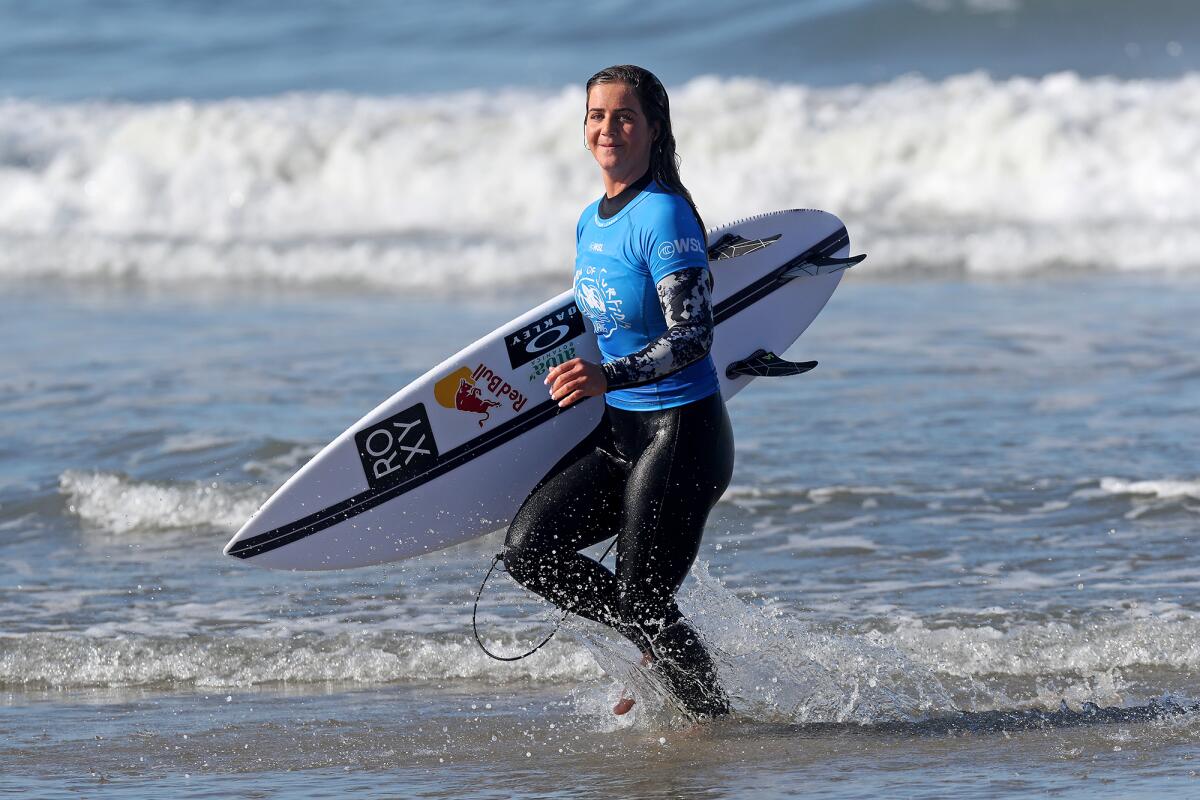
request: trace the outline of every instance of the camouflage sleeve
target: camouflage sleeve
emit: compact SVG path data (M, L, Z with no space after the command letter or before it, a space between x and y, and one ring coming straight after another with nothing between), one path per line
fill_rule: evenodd
M709 352L713 339L713 319L709 273L707 267L684 268L665 276L657 285L657 292L667 326L663 334L637 352L602 364L609 390L627 388L660 380L705 357Z

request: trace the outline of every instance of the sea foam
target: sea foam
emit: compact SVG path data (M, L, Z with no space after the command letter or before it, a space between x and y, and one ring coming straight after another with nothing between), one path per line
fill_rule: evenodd
M196 528L215 528L234 531L267 499L267 493L259 487L240 486L211 482L186 482L160 483L134 480L122 475L100 472L83 472L71 470L60 475L59 487L68 502L68 510L92 526L113 534Z
M389 97L311 94L201 102L186 100L147 104L0 102L0 276L115 281L354 285L437 292L464 287L482 292L530 284L560 287L570 266L576 215L600 192L594 166L582 145L580 88L553 91L516 90ZM997 80L979 72L938 81L909 76L878 85L823 88L732 78L700 78L674 88L672 105L686 180L710 226L784 207L822 207L849 223L856 248L869 252L871 274L1041 275L1075 271L1196 272L1200 267L1200 159L1200 74L1156 82L1058 75Z

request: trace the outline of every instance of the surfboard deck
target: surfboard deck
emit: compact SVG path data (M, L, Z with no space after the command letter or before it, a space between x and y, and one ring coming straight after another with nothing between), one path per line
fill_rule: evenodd
M576 357L601 360L592 327L568 290L475 342L425 373L364 416L318 453L275 492L225 546L225 554L274 569L319 570L359 567L405 559L461 543L506 526L532 488L561 457L594 428L603 413L603 398L589 398L561 410L541 383L550 367ZM845 227L834 215L814 210L791 210L756 216L709 231L709 257L715 280L713 357L726 401L758 375L794 374L757 355L783 353L816 318L837 286L845 268L862 259L848 259L849 241Z

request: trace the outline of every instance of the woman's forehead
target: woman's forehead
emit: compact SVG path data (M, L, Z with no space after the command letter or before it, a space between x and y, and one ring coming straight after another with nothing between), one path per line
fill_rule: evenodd
M611 109L625 107L641 111L641 105L636 93L628 84L615 82L598 84L592 87L588 95L587 104L589 108L600 108Z

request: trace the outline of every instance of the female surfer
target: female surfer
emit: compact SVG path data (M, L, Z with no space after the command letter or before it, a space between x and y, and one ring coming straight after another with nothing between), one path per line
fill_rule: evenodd
M588 80L584 140L599 166L605 193L583 211L577 227L574 291L577 306L592 321L604 363L573 359L553 368L545 378L551 395L563 408L590 396L605 396L605 413L598 427L555 466L525 500L508 531L503 559L512 578L564 609L611 626L633 642L685 708L697 716L719 716L730 711L712 659L676 605L675 596L697 554L708 513L731 480L734 443L712 359L713 318L704 228L694 204L680 178L666 90L652 72L625 64L601 70ZM578 552L616 534L616 571ZM613 712L625 714L634 702L623 697Z

